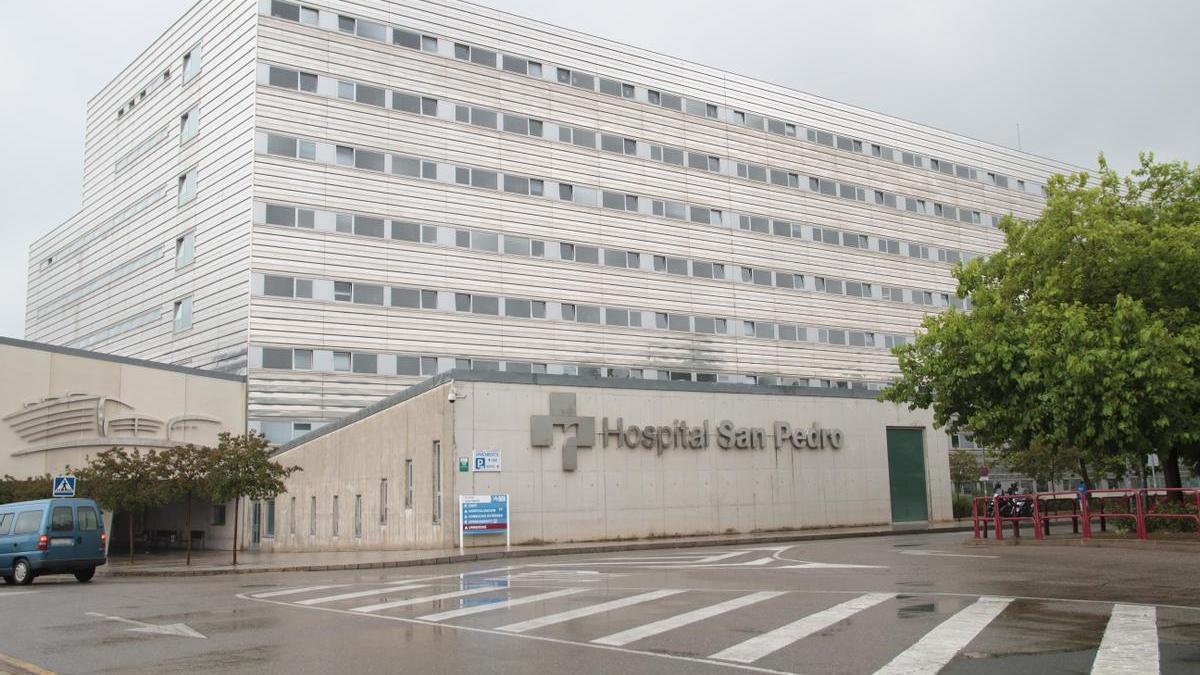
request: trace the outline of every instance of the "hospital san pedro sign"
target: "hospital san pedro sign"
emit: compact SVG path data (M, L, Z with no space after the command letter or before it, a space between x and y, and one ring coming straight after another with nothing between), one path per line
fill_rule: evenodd
M790 423L775 421L770 430L762 427L744 427L727 420L712 424L706 419L698 425L690 425L685 421L675 420L669 425L627 425L624 419L603 417L600 424L600 437L602 448L611 446L655 451L660 455L670 449L704 450L714 446L723 450L766 450L769 440L775 451L789 447L796 450L840 449L843 444L843 432L838 429L826 429L815 423L807 427L793 427ZM552 445L555 427L576 433L564 439L562 450L564 471L574 471L577 467L577 449L594 447L596 435L596 417L578 415L575 393L551 393L549 415L531 415L531 446L548 447Z

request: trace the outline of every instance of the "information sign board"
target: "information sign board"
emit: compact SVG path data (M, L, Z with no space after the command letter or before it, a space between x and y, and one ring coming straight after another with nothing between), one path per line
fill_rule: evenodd
M468 534L497 534L504 533L506 537L506 547L511 541L509 522L509 495L459 495L460 528L459 532L460 552L464 549L464 536Z

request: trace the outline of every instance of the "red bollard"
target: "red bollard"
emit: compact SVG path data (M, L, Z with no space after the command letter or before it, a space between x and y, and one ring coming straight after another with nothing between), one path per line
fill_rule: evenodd
M1082 526L1083 530L1082 535L1083 540L1087 540L1091 538L1091 532L1090 517L1087 490L1080 496L1080 505Z

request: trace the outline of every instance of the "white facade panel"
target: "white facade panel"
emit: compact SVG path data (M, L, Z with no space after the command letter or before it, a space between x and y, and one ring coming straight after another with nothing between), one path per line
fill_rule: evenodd
M748 78L466 3L378 0L312 5L317 17L286 1L213 2L198 4L90 104L83 212L32 246L28 325L31 338L248 374L249 420L275 436L301 433L451 367L651 378L877 388L897 372L889 347L910 338L926 314L960 306L952 265L995 250L1004 242L995 222L1003 216L1036 217L1047 177L1071 166ZM171 331L174 302L188 296L193 302L194 327L180 335ZM178 207L176 178L195 166L195 202ZM194 232L195 261L176 270L174 241ZM203 63L199 75L182 84L182 56L199 45ZM180 146L183 113L196 110L200 121L197 136ZM140 99L141 85L169 72Z

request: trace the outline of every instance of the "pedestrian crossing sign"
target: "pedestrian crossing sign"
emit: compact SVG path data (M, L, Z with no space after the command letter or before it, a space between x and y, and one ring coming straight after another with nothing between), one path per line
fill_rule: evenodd
M52 497L74 497L76 489L76 477L69 475L59 475L54 477Z

